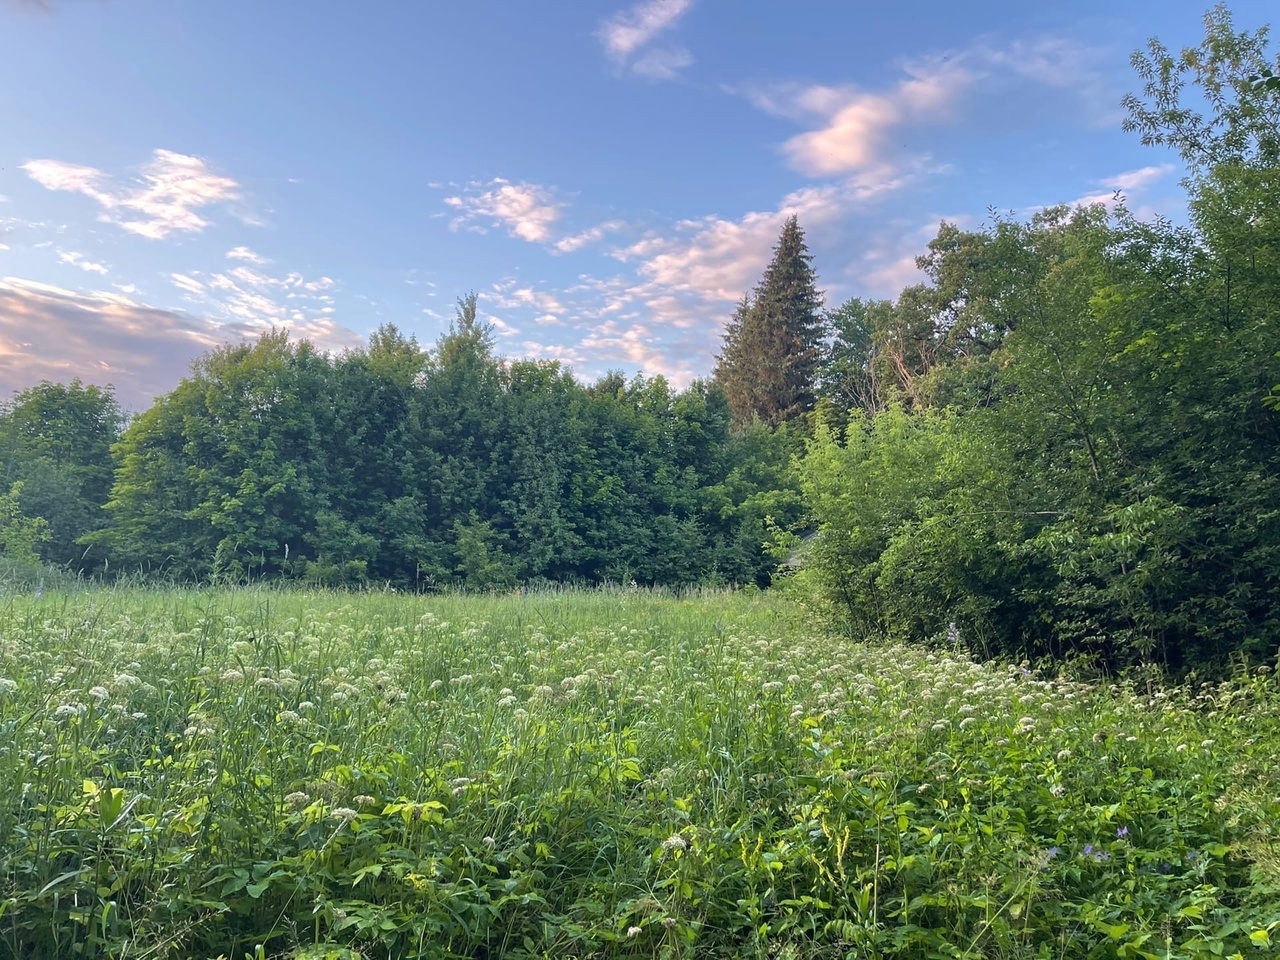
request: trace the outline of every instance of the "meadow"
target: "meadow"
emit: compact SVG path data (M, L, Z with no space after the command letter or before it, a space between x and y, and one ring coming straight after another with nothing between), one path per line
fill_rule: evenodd
M1114 682L968 659L944 636L933 647L882 647L824 635L779 595L626 591L427 596L250 590L114 590L0 597L0 957L342 959L393 957L1265 957L1280 939L1280 694L1268 668L1240 669L1230 682L1169 687L1153 677Z

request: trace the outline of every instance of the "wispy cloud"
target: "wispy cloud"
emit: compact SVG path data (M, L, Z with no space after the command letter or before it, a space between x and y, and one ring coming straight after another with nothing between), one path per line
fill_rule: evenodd
M1177 169L1172 163L1146 166L1099 179L1094 183L1101 189L1076 198L1069 202L1071 206L1088 206L1098 203L1113 209L1122 200L1127 200L1171 174Z
M109 273L109 268L102 264L84 259L83 254L72 251L60 251L59 256L59 261L64 264L75 266L87 272L94 273L105 276Z
M227 252L225 256L229 259L244 261L258 265L265 265L272 262L261 256L246 246L237 246Z
M501 309L532 308L545 313L562 313L565 309L563 304L551 291L519 286L519 280L509 279L494 284L491 290L484 293L481 298L491 300Z
M694 58L685 48L660 48L649 51L632 62L630 67L634 73L658 80L669 80L677 78L680 71L694 62Z
M206 288L204 284L193 278L183 274L174 273L169 275L173 284L181 290L194 295L203 296L206 292Z
M169 281L185 295L183 299L216 318L258 328L283 327L302 329L318 321L327 322L336 309L334 297L329 292L337 283L327 275L311 280L296 272L277 277L250 266L240 265L221 272L194 271L167 274Z
M656 79L671 79L693 62L693 56L680 46L650 47L655 38L674 27L692 5L692 0L643 0L603 22L596 33L610 58L636 73Z
M530 242L545 243L552 238L554 225L561 218L563 206L549 188L530 182L514 183L501 177L485 183L471 183L462 193L444 198L444 203L459 212L450 224L453 229L467 228L483 232L486 228L485 224L504 227L510 235Z
M30 160L20 167L34 180L49 190L78 193L93 200L103 208L101 219L136 234L158 240L177 232L199 233L211 224L199 211L212 205L240 200L239 184L233 179L213 172L204 159L160 149L130 184L119 184L98 168L49 159Z
M562 253L575 252L600 241L609 234L617 232L625 227L625 223L620 220L610 220L575 234L564 236L555 243L555 250Z

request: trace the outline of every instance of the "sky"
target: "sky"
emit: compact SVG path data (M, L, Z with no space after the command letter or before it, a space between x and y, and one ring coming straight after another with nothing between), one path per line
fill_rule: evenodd
M1118 190L1141 215L1184 216L1178 157L1122 131L1121 96L1141 90L1128 58L1153 35L1175 49L1201 39L1204 3L1096 0L872 3L853 0L470 0L461 4L408 0L0 0L0 397L44 379L112 384L125 408L139 411L176 385L196 356L218 345L283 327L331 351L359 348L369 333L388 322L429 348L448 327L457 297L474 290L504 357L560 360L586 381L612 370L665 376L680 388L710 372L734 303L757 282L786 216L799 217L829 307L854 296L890 298L921 278L913 263L944 220L977 229L996 212L1024 217L1049 204L1110 200ZM1237 28L1257 28L1272 16L1273 0L1232 3Z

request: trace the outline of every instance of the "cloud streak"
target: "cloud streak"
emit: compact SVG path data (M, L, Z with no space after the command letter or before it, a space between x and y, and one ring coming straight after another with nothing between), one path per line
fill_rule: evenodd
M61 251L59 255L59 261L64 264L75 266L87 272L94 273L105 276L109 273L109 268L102 264L86 260L82 254L74 251Z
M239 184L233 179L213 172L204 159L161 149L155 151L152 161L143 167L138 178L127 184L120 184L97 168L50 159L31 160L20 166L35 182L52 191L79 193L103 207L100 219L147 238L161 240L174 233L200 233L211 224L200 211L208 207L241 199Z
M1074 206L1089 206L1100 203L1112 210L1120 200L1127 200L1132 194L1140 193L1150 186L1165 178L1177 168L1172 164L1147 165L1137 169L1098 179L1095 183L1103 190L1074 198L1069 205Z
M680 46L658 47L650 46L656 37L673 28L692 6L692 0L644 0L602 22L597 33L606 53L612 60L638 74L654 79L666 80L675 78L679 72L693 62L693 56Z

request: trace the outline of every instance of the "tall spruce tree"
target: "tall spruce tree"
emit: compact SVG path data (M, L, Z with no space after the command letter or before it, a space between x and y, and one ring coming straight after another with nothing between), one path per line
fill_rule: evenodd
M737 426L757 419L774 426L792 420L813 408L816 397L816 380L821 361L823 334L822 302L803 232L795 215L786 220L771 262L751 297L744 297L726 328L715 376L723 388Z

